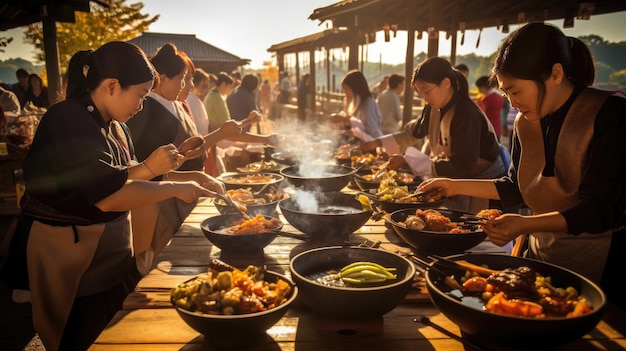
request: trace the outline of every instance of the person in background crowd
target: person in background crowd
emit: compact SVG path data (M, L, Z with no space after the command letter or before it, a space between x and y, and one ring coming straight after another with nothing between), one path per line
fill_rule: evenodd
M298 83L297 91L298 121L302 123L306 123L306 118L309 96L310 96L309 92L310 86L310 79L311 77L309 72L303 75Z
M470 70L466 64L459 64L454 67L454 68L462 73L465 78L469 81Z
M501 93L496 87L492 85L487 76L482 76L476 80L475 84L481 94L481 95L476 102L486 115L493 126L499 141L502 130L501 115L505 100Z
M28 87L25 96L25 102L23 107L30 102L37 107L42 107L47 108L49 105L48 88L44 84L42 79L37 73L31 73L28 78Z
M276 100L279 105L277 111L277 118L287 117L286 107L283 106L290 103L292 93L294 89L288 72L284 71L286 72L281 72L280 76L281 78L278 84L278 90Z
M21 106L18 98L15 93L0 86L0 105L5 113L9 112L18 115L20 114Z
M184 202L195 202L199 196L217 196L215 192L195 182L149 182L155 173L169 172L181 156L174 147L160 147L143 162L137 162L129 132L124 123L142 108L144 99L153 86L156 74L143 52L135 45L124 42L109 42L95 51L83 51L76 53L84 64L74 66L81 71L69 76L67 99L51 107L43 117L23 165L26 192L21 202L22 209L12 240L6 266L14 300L31 302L34 327L47 350L87 350L119 309L129 292L134 288L129 210L171 198L177 198ZM221 183L214 190L224 193Z
M529 232L527 246L523 256L548 262L575 271L600 284L609 301L622 308L626 309L621 278L626 262L624 251L626 244L626 137L626 99L623 93L591 89L597 71L591 53L581 40L567 36L555 26L542 23L530 23L512 33L502 41L496 54L491 74L508 97L512 106L520 111L515 121L513 137L512 164L506 177L491 180L433 179L426 181L419 189L441 188L445 195L466 194L500 200L506 204L525 204L532 211L532 215L506 214L486 222L484 229L494 244L501 245Z
M365 77L361 71L357 70L350 70L343 78L341 84L346 97L346 108L339 113L333 113L330 117L331 122L341 125L350 125L353 136L363 141L369 141L382 136L381 126L382 120L382 115L378 106L370 91Z
M232 77L225 72L221 72L216 75L217 79L216 84L212 90L210 90L203 101L209 120L209 132L216 130L230 118L230 114L225 99L234 89L234 81Z
M403 131L362 145L362 149L373 150L382 145L390 156L388 168L396 170L408 166L415 175L423 177L444 176L452 178L466 178L487 179L501 176L507 173L493 127L481 110L470 98L467 81L461 72L453 68L450 62L440 57L431 57L420 64L414 72L411 84L419 97L425 100L426 104L421 116L405 125ZM476 213L490 204L487 198L460 196L448 196L444 204L447 208L472 213ZM417 139L428 138L421 150L409 145L401 155L401 138L405 133Z
M255 101L255 92L257 89L259 82L257 76L253 74L244 75L238 88L226 97L226 102L230 116L234 120L241 122L250 117L252 112L258 113L258 107ZM248 123L243 127L245 132L250 132L251 128L251 123Z
M20 107L24 106L26 102L25 98L28 87L28 83L30 74L27 70L23 68L16 69L16 76L17 82L12 85L10 89L18 98L20 102Z
M193 77L194 86L191 92L186 99L186 101L191 111L196 126L196 130L202 135L208 134L208 124L209 126L208 116L203 104L203 100L211 89L213 88L212 83L211 75L202 69L196 67Z
M376 100L380 109L382 116L381 130L383 134L388 134L396 132L401 128L402 114L400 97L404 90L405 77L397 74L391 74L388 80L389 87L379 95Z
M266 116L269 116L269 111L271 107L272 101L272 88L270 84L268 79L265 79L261 85L260 89L260 103L261 113Z
M221 126L230 123L239 123L231 118L230 112L226 100L226 96L232 92L233 80L228 74L222 72L217 75L217 83L215 88L207 94L203 102L209 117L209 130L212 132L221 128ZM228 151L232 151L233 156L238 150L239 146L244 146L251 143L256 144L277 146L279 142L277 134L266 135L242 131L237 135L220 140L216 148L213 144L213 154L220 173L226 170L223 162L223 158L227 153L226 149L232 146ZM251 110L247 116L245 124L249 124L257 122L263 116L256 110Z
M192 116L181 101L185 99L193 86L194 65L184 52L178 51L175 45L168 43L161 47L150 60L159 75L153 90L147 96L143 104L143 109L126 123L130 129L138 160L143 161L155 150L164 145L182 146L185 141L193 137L202 138L197 132ZM144 275L151 267L154 260L166 245L196 204L195 202L184 202L173 198L132 210L132 221L134 236L134 246L139 272ZM164 179L174 181L194 181L200 184L220 183L203 171L206 153L201 146L200 151L192 150L193 154L186 153L184 158L176 166L176 170L162 175L154 173L154 178L158 180ZM224 137L239 133L239 125L234 125L229 129L225 129L220 132Z
M388 89L389 85L389 77L390 76L386 75L382 77L380 81L376 83L372 90L372 94L375 98L384 91Z

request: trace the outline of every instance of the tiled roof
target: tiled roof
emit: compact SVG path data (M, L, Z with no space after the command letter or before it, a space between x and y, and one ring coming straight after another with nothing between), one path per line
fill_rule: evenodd
M244 59L218 48L199 39L194 34L179 34L157 33L144 32L142 35L128 41L138 46L149 56L154 55L160 47L167 43L172 43L180 50L184 52L196 63L204 62L217 63L230 63L240 65L245 65L250 63L250 59Z

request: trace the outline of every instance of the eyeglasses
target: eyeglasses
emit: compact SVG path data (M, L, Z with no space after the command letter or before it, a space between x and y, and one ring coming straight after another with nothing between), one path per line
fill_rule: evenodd
M416 88L413 89L417 92L416 93L417 97L422 98L422 99L426 97L430 92L439 86L439 84L436 85L426 91L423 92Z

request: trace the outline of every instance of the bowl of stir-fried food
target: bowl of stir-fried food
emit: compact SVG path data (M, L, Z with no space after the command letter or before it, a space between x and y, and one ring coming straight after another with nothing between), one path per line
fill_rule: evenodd
M284 192L280 189L275 188L270 188L258 194L253 192L248 188L240 188L238 189L231 189L226 191L227 195L236 203L244 207L247 214L254 216L259 214L272 216L276 216L277 203L284 198ZM216 197L213 201L216 208L222 214L235 213L239 210L228 204L222 199Z
M247 188L254 192L260 191L270 186L280 186L284 179L282 175L275 173L264 172L254 173L247 173L227 172L220 175L217 179L223 182L226 189L227 190L243 188Z
M214 245L219 248L224 252L245 252L249 253L261 251L275 239L282 228L283 224L278 218L266 215L259 214L248 219L242 217L241 213L234 213L210 217L204 220L201 224L201 228L206 238Z
M607 298L598 286L580 274L555 265L535 260L507 255L495 254L462 254L445 257L449 260L466 261L459 269L452 269L447 265L436 263L426 274L426 282L429 295L435 306L461 329L465 337L487 349L492 349L493 345L531 349L547 349L579 338L593 330L602 317Z
M480 227L477 221L467 225L462 218L466 213L453 210L428 208L422 209L409 208L395 211L390 214L388 219L394 230L402 240L414 248L416 252L429 255L446 255L462 253L480 243L487 237Z
M361 247L329 246L309 250L299 253L290 260L290 270L292 278L300 290L300 300L318 315L336 319L358 319L380 317L395 308L406 296L410 291L416 271L414 265L406 258L398 254L380 249Z
M219 348L242 348L254 346L265 339L267 330L281 319L298 295L298 289L291 280L281 274L265 270L261 267L251 265L241 270L215 259L208 268L207 272L181 283L171 291L171 302L178 313L187 324L205 337L210 345Z
M416 176L409 172L404 172L392 170L387 170L383 169L373 172L355 174L354 181L362 192L371 189L379 189L382 183L390 183L391 178L394 185L409 188L416 188L422 181L422 177Z
M413 208L433 208L442 205L446 197L439 191L434 191L425 193L419 196L415 196L415 191L419 183L399 183L395 176L396 171L389 171L379 180L376 188L368 188L362 183L359 185L362 189L364 195L368 196L379 210L389 213L402 209ZM355 182L359 183L357 176L355 174Z

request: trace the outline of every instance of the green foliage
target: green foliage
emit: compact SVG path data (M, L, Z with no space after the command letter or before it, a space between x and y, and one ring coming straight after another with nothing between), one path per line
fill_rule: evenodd
M624 69L611 73L609 77L609 82L616 83L621 86L626 86L626 69Z
M108 10L92 2L91 13L76 12L76 23L56 23L60 65L64 71L71 56L77 51L89 49L96 49L108 41L126 41L136 37L148 29L149 25L158 20L159 15L152 16L140 13L144 6L141 2L129 5L125 4L126 0L110 0ZM43 42L43 31L41 23L29 25L25 33L25 42L32 43L35 48L35 57L40 63L45 61Z

